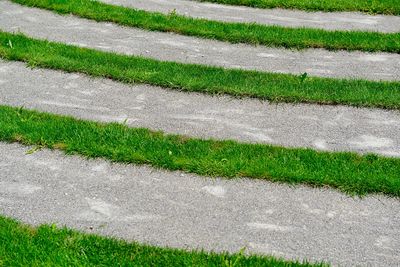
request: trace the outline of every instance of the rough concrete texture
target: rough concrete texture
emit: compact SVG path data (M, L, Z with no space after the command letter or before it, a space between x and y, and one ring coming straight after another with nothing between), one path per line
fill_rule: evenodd
M262 9L239 6L232 6L184 0L99 0L109 4L126 6L142 10L159 12L167 14L174 10L178 14L190 17L229 22L252 23L271 25L278 25L288 27L303 27L316 28L328 30L345 30L374 31L390 33L393 32L400 32L400 16L394 16L372 15L352 12L309 12L296 10L278 9Z
M340 106L274 104L253 99L234 99L230 97L215 97L198 94L173 91L145 85L126 85L104 79L94 79L78 74L70 74L49 70L30 69L22 63L0 61L0 104L26 107L54 113L66 114L90 120L123 122L127 120L127 125L143 127L204 138L233 139L242 141L259 142L298 147L303 146L322 150L368 152L373 152L389 156L400 157L400 112L375 109L363 109Z
M86 231L149 243L155 245L185 248L201 248L218 251L225 250L233 252L245 247L247 252L280 256L290 259L307 259L313 261L325 261L344 266L397 266L400 261L400 200L376 196L359 199L351 198L332 190L301 187L292 187L260 181L208 179L178 172L167 172L143 166L112 164L102 160L86 160L73 156L63 157L61 153L45 150L26 155L27 147L0 143L0 213L32 224L55 223Z
M149 32L133 28L122 27L109 23L100 23L71 16L61 16L49 11L25 7L6 1L0 1L0 29L7 31L21 32L36 38L45 38L51 40L108 51L113 51L133 55L142 55L146 57L163 60L219 66L230 68L238 68L263 71L300 74L306 72L310 75L328 77L361 78L375 80L400 80L400 54L380 53L347 52L343 51L334 52L318 49L313 49L298 51L240 44L233 44L178 35L169 33Z

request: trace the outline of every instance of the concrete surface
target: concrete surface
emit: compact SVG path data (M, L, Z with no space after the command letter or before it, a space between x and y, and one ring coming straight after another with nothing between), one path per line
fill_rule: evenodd
M93 79L80 74L69 74L50 70L30 69L22 63L0 61L0 104L32 108L53 113L72 115L81 118L92 120L122 122L127 120L127 125L143 127L204 138L233 139L242 141L259 142L298 147L303 146L322 150L368 152L373 152L389 156L400 157L400 112L339 106L272 104L254 99L236 99L229 97L215 97L193 93L186 93L144 85L127 85L104 79Z
M400 80L400 54L351 52L331 52L319 49L313 49L298 51L240 44L233 44L178 35L169 33L149 32L133 28L122 27L109 23L100 23L71 16L61 16L49 11L25 7L6 1L0 1L0 29L6 31L21 32L36 38L42 38L102 50L134 55L142 55L146 57L162 60L211 65L232 68L238 68L263 71L300 74L306 72L310 75L326 77L361 78L375 80Z
M28 147L0 143L0 213L32 224L55 223L86 231L149 243L155 245L185 248L201 248L218 251L225 250L233 252L245 247L247 252L276 255L291 259L307 259L313 261L324 261L343 266L397 266L400 261L400 203L398 199L389 199L382 196L374 196L362 199L354 199L332 190L301 187L296 188L261 181L208 179L178 172L167 172L143 166L112 164L102 160L87 160L74 156L63 157L61 153L45 150L27 155Z
M396 32L400 32L400 16L372 15L354 12L309 12L297 10L279 9L262 9L240 6L233 6L184 0L99 0L109 4L125 6L142 10L159 12L167 14L174 10L178 14L190 17L229 22L252 23L271 25L277 25L287 27L303 27L316 28L328 30L344 30L373 31L389 33Z
M18 219L30 224L55 223L81 230L163 246L235 252L244 247L248 253L271 254L289 259L324 261L343 266L397 266L400 261L400 201L382 196L372 196L362 199L348 197L334 190L285 185L245 179L237 180L211 179L183 173L158 170L145 166L115 164L102 160L88 160L75 156L64 157L61 152L44 150L27 155L29 148L16 144L0 144L0 214ZM395 157L400 157L400 113L396 111L361 109L338 106L272 104L252 99L237 99L185 93L144 85L125 85L105 79L93 79L80 74L68 74L56 71L26 68L22 63L0 61L0 104L30 108L92 120L121 122L127 120L128 125L144 127L193 136L309 147L324 150L345 150L360 152L372 152ZM259 70L333 77L355 77L371 79L400 80L400 55L340 52L336 53L319 50L294 51L230 44L164 33L148 32L70 17L62 17L47 11L22 7L3 0L0 3L0 29L8 31L20 31L32 36L110 51L145 56L165 60ZM158 0L148 0L148 6ZM170 5L179 2L170 0Z

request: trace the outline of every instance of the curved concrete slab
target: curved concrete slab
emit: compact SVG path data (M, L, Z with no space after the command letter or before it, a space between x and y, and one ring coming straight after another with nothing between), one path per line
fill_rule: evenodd
M137 85L131 86L104 79L94 79L78 74L70 74L49 70L32 69L25 67L23 63L0 61L0 104L32 108L53 113L72 115L84 119L112 122L125 122L132 127L143 127L203 138L232 139L247 142L267 143L293 147L308 147L321 150L336 151L353 151L361 153L372 152L388 156L400 157L400 112L375 109L365 109L336 106L274 104L253 99L236 99L229 97L214 97L200 94L179 92L145 85Z
M218 21L248 23L254 23L268 25L276 25L288 27L303 27L316 28L328 30L345 30L372 31L388 33L400 32L400 16L371 15L353 12L309 12L297 10L277 9L262 9L239 6L233 6L184 0L99 0L102 2L115 5L120 5L142 10L159 12L167 14L175 10L176 14L197 18L201 18Z
M47 39L107 51L112 51L132 55L140 55L161 60L210 65L231 68L237 68L262 71L299 74L306 72L310 75L314 76L348 78L359 78L375 80L400 80L400 54L380 53L346 52L342 51L334 52L318 49L313 49L298 51L240 44L233 44L166 33L145 31L133 28L122 27L109 23L100 23L71 16L61 16L49 11L25 7L5 1L0 1L0 29L7 31L21 32L33 37Z
M236 252L245 246L247 253L271 254L289 259L306 259L312 261L325 261L342 266L396 266L400 260L400 200L376 196L359 199L350 198L332 190L301 187L292 187L260 181L210 179L182 173L157 170L144 166L114 164L101 160L87 160L74 156L65 157L59 152L44 150L29 155L25 154L29 148L17 145L0 143L0 213L31 224L54 223L86 231L163 246Z

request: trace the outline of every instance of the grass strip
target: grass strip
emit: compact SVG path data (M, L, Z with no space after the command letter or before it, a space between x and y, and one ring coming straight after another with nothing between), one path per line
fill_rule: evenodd
M0 216L0 266L7 266L169 266L219 266L223 267L244 266L289 267L306 267L329 266L325 264L310 264L305 262L289 261L269 256L246 255L242 252L233 254L198 251L187 251L180 249L164 248L141 244L134 242L129 243L125 241L100 236L92 234L87 234L65 228L58 228L54 225L43 225L35 227L20 223L15 220Z
M232 5L237 5L261 8L273 8L296 9L311 11L324 11L328 12L337 11L355 11L376 14L400 15L400 6L398 0L351 0L353 1L345 0L317 0L319 1L311 0L196 0L202 2L208 2Z
M251 71L226 69L199 65L160 61L140 57L121 55L41 40L34 39L18 34L5 33L0 31L0 58L26 62L31 66L62 70L69 72L79 72L98 77L104 77L128 83L145 83L179 90L200 92L212 94L229 94L235 96L245 96L269 100L276 102L298 102L328 104L342 104L363 107L376 107L390 109L400 109L400 82L378 82L358 80L343 80L270 73Z
M303 149L285 148L262 144L250 144L227 141L204 140L175 135L169 135L140 128L130 128L122 124L112 123L106 124L75 119L68 117L4 106L0 106L0 141L13 142L19 142L23 144L64 150L68 154L78 154L89 157L101 157L117 162L147 164L160 168L171 170L179 170L206 176L233 178L242 177L265 179L270 181L297 184L301 183L320 187L329 186L350 194L364 195L371 193L381 193L396 197L400 196L400 159L382 157L371 154L362 156L354 153L338 153L320 152L310 149Z
M98 21L106 21L153 31L157 31L172 32L180 34L224 41L235 43L247 43L298 49L307 48L322 48L332 50L357 50L375 52L380 51L396 53L400 53L400 33L382 33L366 32L344 31L329 31L316 29L300 28L288 28L277 26L268 26L255 24L229 23L191 18L174 14L167 15L155 12L149 12L120 6L116 6L90 0L11 0L14 2L29 6L42 8L54 11L63 14L73 14L85 18L92 19Z

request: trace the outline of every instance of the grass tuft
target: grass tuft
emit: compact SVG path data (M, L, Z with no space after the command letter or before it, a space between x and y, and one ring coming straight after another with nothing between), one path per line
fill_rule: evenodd
M310 77L306 74L300 75L281 74L229 69L199 65L160 61L136 56L129 56L83 48L57 43L34 39L18 34L13 34L0 31L0 58L25 62L31 67L39 67L62 70L68 72L78 72L97 77L104 77L127 83L144 83L179 90L212 94L227 94L240 97L252 97L277 102L332 104L340 104L361 107L370 107L390 109L400 109L400 82L394 82L334 79ZM12 49L8 44L12 42Z
M375 52L379 51L396 53L400 53L400 33L388 33L345 31L329 31L317 29L301 28L289 28L277 26L268 26L255 24L235 23L229 23L200 19L196 19L178 15L174 11L167 15L154 12L150 12L106 4L90 0L11 0L17 3L29 6L47 9L63 14L71 14L98 21L106 21L153 31L172 32L185 35L218 40L234 43L243 43L299 49L310 48L322 48L332 50L355 50Z
M0 141L13 142L17 141L26 145L32 145L37 149L43 148L60 149L69 154L77 154L89 157L101 157L116 162L143 164L148 164L160 168L171 170L179 170L206 176L216 176L230 178L245 177L294 184L306 184L319 187L329 186L350 194L363 195L373 193L380 193L396 197L400 197L400 159L394 158L387 158L371 154L363 156L354 153L320 152L310 149L301 148L297 149L260 144L249 144L232 141L226 141L204 140L173 135L169 135L140 128L130 128L124 125L115 123L105 124L75 119L68 117L4 106L0 106Z

